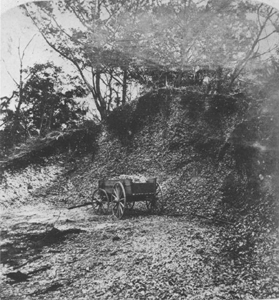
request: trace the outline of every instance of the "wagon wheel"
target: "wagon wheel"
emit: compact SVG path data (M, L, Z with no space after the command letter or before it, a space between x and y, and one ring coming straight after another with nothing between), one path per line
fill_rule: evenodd
M152 200L148 199L150 200L146 200L146 205L148 210L151 210L152 206L152 201L155 201L151 199Z
M109 205L109 199L108 195L106 191L102 189L99 189L95 190L92 196L92 206L95 212L98 213L103 213L107 211L108 211Z
M153 208L156 213L162 213L164 209L164 204L163 193L161 188L159 184L157 182L156 184L156 188L155 201L153 203Z
M161 188L159 184L157 182L156 185L156 189L155 196L151 199L146 201L147 209L150 210L151 210L156 213L160 213L162 212L164 207L163 206L163 196Z
M135 201L131 201L133 202L126 202L126 205L129 210L132 210L135 204Z
M121 219L123 216L126 204L126 193L123 185L121 182L117 182L114 186L112 196L112 211L113 215L117 217L119 219Z

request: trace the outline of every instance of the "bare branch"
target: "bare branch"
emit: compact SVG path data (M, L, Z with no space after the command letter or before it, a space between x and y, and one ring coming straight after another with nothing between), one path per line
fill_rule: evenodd
M19 83L16 81L7 68L5 60L2 58L3 63L4 62L6 70L11 79L13 80L17 87L19 87Z
M1 127L10 122L9 120L5 121L0 124L0 128Z
M103 82L106 87L107 87L108 83L107 85L107 81L106 83L105 80L101 77L103 76L100 76L100 80Z
M13 92L11 97L4 96L0 98L1 100L5 100L10 101L13 97L18 95L18 92L14 91Z
M241 73L247 64L250 58L254 56L255 49L259 43L260 40L262 40L261 36L264 30L267 23L272 17L276 12L274 12L273 8L271 8L263 23L262 23L256 36L253 43L252 44L250 49L245 56L237 65L234 70L232 77L231 84L229 85L233 86L232 85L235 80Z
M260 24L260 28L262 25L260 19L260 10L263 5L263 3L262 3L258 6L257 10L257 14L258 22Z
M257 53L256 51L256 55L253 56L253 58L257 58L262 56L266 54L271 52L277 48L279 47L276 45L272 48L267 50L267 51L261 53Z
M63 32L72 42L72 37L66 32L67 31L62 28L62 27L52 15L51 18L55 23L61 32ZM79 43L84 44L82 42Z
M94 69L95 68L91 67L91 71L92 81L92 86L94 93L94 97L98 97L96 96L97 94L95 80L96 74L94 73Z
M33 75L34 77L34 73L30 72L24 79L25 82L28 78L30 78L31 76L31 79Z
M22 61L25 55L25 52L28 47L37 34L34 34L27 44L23 50L21 58Z
M70 57L64 53L57 47L48 40L46 36L42 31L35 20L34 19L28 11L27 7L25 5L28 16L30 17L33 22L33 23L37 28L48 45L54 50L60 54L60 55L74 64L78 70L82 78L90 90L92 91L92 86L85 77L83 73L81 68L76 60L73 59L73 56L73 55L70 51L70 53L72 56L72 57Z
M264 37L259 39L258 42L259 42L266 39L272 35L273 34L279 31L275 30L273 30L272 32L268 34Z
M18 50L18 55L20 60L20 64L22 61L20 48L20 39L19 37Z
M69 7L74 14L84 27L88 29L88 30L92 30L91 29L86 23L84 19L85 18L83 18L76 12L75 8L70 5L69 6Z
M111 77L121 85L124 83L122 82L111 73L111 75L110 73Z
M270 20L271 24L279 31L279 24L278 23L279 19L279 15L278 15L276 20Z

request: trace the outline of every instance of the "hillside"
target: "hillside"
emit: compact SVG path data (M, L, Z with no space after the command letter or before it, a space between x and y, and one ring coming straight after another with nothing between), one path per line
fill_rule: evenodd
M11 286L6 276L2 276L6 300L15 292L19 295L21 288L26 291L26 299L77 299L256 299L279 296L279 276L277 266L279 255L269 250L276 248L276 232L261 232L259 238L265 236L267 240L257 241L248 248L247 235L251 236L252 229L243 230L243 218L249 222L250 215L239 209L240 196L252 196L239 194L252 182L248 180L237 185L246 176L239 175L253 163L260 153L247 138L242 127L242 137L237 135L239 117L237 109L247 100L240 96L222 96L222 104L217 96L206 97L197 91L170 90L162 89L141 97L137 102L114 111L106 126L103 125L96 141L94 155L90 152L73 155L62 153L42 158L44 164L33 162L27 167L8 169L4 171L1 185L2 229L3 240L1 262L4 266L5 273L20 269L24 272L41 267L44 260L48 261L48 272L39 272L29 281L21 281ZM68 207L89 201L98 179L118 176L122 174L157 177L163 192L165 205L163 215L157 216L147 212L144 203L140 203L120 221L114 219L109 215L95 215L90 207L77 208L68 212ZM14 245L19 239L22 250ZM35 285L35 281L43 283L41 288ZM268 184L268 179L264 179L263 186ZM231 197L238 196L232 204ZM238 137L238 145L232 143ZM35 222L27 220L35 217ZM9 253L14 246L14 254Z

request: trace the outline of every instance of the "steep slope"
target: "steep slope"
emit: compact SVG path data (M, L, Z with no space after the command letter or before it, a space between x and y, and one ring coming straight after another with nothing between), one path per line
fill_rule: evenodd
M69 203L80 202L89 199L98 179L125 174L141 174L147 177L157 177L164 192L166 204L166 210L170 213L192 213L212 218L213 216L230 221L233 215L223 210L225 203L229 208L237 199L224 198L224 186L229 176L234 177L232 183L228 183L228 189L239 188L236 178L241 178L240 173L249 169L257 156L253 154L257 151L245 139L245 143L239 139L238 148L229 146L228 137L235 128L240 117L238 111L245 100L225 96L220 100L220 96L208 96L197 90L174 90L162 89L145 94L138 101L115 110L110 117L107 126L102 128L102 132L95 142L94 155L90 154L69 157L68 152L57 157L60 166L51 188L62 194L62 198ZM45 179L35 184L39 173L44 172L44 167L36 172L36 164L32 164L24 177L29 178L30 184L40 190L47 190ZM22 186L26 195L36 194L36 191L29 188L27 183ZM9 185L6 180L2 182L2 187L8 191ZM21 187L13 185L15 189L19 192ZM95 132L90 139L96 139ZM66 196L68 190L70 194Z
M7 180L2 182L2 188L6 191L17 191L21 196L1 198L6 208L28 204L35 206L43 203L49 207L48 214L60 213L42 228L54 227L60 230L54 240L64 237L58 247L57 260L55 264L61 276L45 280L42 274L37 276L47 283L43 292L30 283L21 283L20 287L27 287L32 295L43 299L47 292L50 298L57 297L55 289L63 291L68 298L72 293L81 298L86 294L101 299L120 299L126 296L141 299L148 296L155 299L182 299L188 296L197 299L248 299L252 297L277 297L279 277L276 267L279 257L270 252L275 246L276 233L268 233L266 245L262 240L263 236L250 229L246 215L232 214L239 211L226 200L225 194L233 195L233 202L238 203L237 195L243 196L238 190L246 184L236 186L236 195L231 182L226 183L231 175L242 178L238 173L237 165L240 161L245 170L256 156L251 155L255 151L247 139L245 144L227 147L227 136L236 126L239 117L229 102L231 112L225 116L216 97L209 99L201 93L190 91L164 89L144 95L135 103L115 111L112 119L104 126L96 142L98 149L94 154L77 155L70 158L65 154L53 158L52 163L45 166L30 165L26 170L3 175ZM70 214L66 212L67 207L88 202L100 178L116 176L141 174L147 177L157 177L163 191L165 203L165 215L154 216L147 213L144 203L137 204L133 213L127 213L123 221L117 221L108 216L96 216L90 207L78 208ZM48 245L44 243L44 236L54 232L49 231L35 234L43 237L41 249L43 257L48 258ZM74 264L74 268L66 262L60 263L61 253ZM81 293L71 287L75 282L77 287L86 286L86 291ZM16 238L5 229L7 238L16 242ZM19 224L14 225L17 236L21 236ZM235 155L238 146L248 151ZM150 285L150 278L154 278L155 290ZM242 160L248 154L251 160ZM65 267L70 275L65 277ZM34 229L23 227L32 233ZM68 242L65 234L71 234ZM8 296L13 289L7 289ZM258 221L255 216L251 223ZM18 178L23 183L19 187ZM128 266L122 262L126 258ZM25 192L20 194L22 188Z

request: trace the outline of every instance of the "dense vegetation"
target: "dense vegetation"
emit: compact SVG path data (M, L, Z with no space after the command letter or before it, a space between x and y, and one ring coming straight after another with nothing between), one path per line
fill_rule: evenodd
M216 266L216 272L222 274L217 280L235 280L241 272L249 272L256 278L263 278L265 274L275 272L272 266L275 260L274 250L278 242L279 198L279 113L278 96L279 68L278 53L269 49L270 60L263 60L259 44L271 34L263 35L266 24L270 21L274 26L276 35L278 30L278 12L261 5L253 5L246 1L237 5L226 1L213 1L200 6L191 1L164 3L153 1L132 2L96 1L94 9L78 1L59 1L58 8L61 12L74 14L83 25L82 30L63 28L57 22L54 6L44 2L25 6L25 13L31 17L48 44L62 56L73 63L80 77L68 77L58 68L51 64L38 64L25 70L28 77L14 94L17 104L15 112L8 107L12 98L3 97L1 107L5 115L5 128L1 132L1 153L4 167L14 168L34 162L41 163L44 157L66 152L71 158L90 153L93 163L99 167L100 176L140 173L160 177L165 195L165 214L189 214L207 219L223 226L218 241L222 250L220 254L231 266L231 270L225 270ZM77 104L77 98L92 95L98 113L93 120L88 120L87 109ZM139 86L141 93L134 97L130 87ZM254 20L247 17L248 12L257 16ZM223 17L229 22L223 28ZM88 81L88 69L92 78ZM206 23L208 29L201 31ZM107 13L102 17L103 8Z

